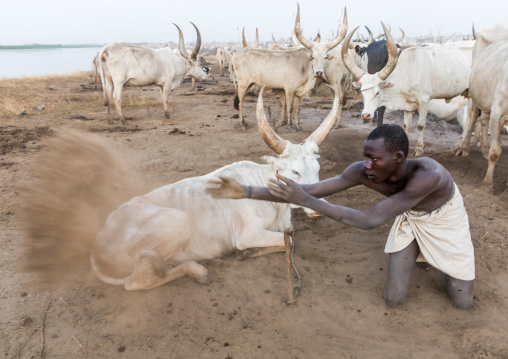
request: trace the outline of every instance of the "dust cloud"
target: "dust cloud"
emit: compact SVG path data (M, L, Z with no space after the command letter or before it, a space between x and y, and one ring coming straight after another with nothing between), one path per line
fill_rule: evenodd
M50 289L57 285L61 286L90 269L90 247L95 237L104 225L109 214L120 205L136 195L143 193L140 177L119 152L115 151L110 143L94 135L67 130L58 132L55 137L48 140L46 153L29 182L22 185L23 221L25 233L24 258L21 269L36 274L39 289Z

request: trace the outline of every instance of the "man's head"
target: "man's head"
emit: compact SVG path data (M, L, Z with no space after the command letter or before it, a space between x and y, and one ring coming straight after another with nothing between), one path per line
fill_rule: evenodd
M374 140L382 138L384 139L384 145L387 152L394 153L401 150L406 158L408 155L409 147L409 143L408 138L403 128L398 125L394 124L384 124L377 127L368 135L367 140Z
M407 135L400 126L391 124L385 124L373 130L368 136L364 146L364 164L365 174L368 178L376 183L385 182L392 183L401 177L404 170L407 166L405 164L409 148Z

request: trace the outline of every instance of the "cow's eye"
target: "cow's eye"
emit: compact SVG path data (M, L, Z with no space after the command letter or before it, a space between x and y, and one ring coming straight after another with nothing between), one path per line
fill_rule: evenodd
M292 172L294 175L299 177L300 175L300 173L298 171L294 170Z

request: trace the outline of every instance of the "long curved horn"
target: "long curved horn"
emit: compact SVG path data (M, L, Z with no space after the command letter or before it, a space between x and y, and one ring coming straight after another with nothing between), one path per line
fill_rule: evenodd
M179 32L179 50L181 54L185 59L189 59L189 56L185 48L183 34L179 27L175 24L173 23L177 28Z
M340 25L340 30L335 39L331 42L327 44L328 51L329 50L330 50L337 46L344 38L347 32L347 24L348 26L347 17L347 10L348 9L344 8L344 14L343 23L341 27Z
M195 28L197 33L197 38L194 50L193 51L190 56L190 57L194 62L197 58L197 55L199 52L201 45L201 36L199 31L197 27L194 23L190 22Z
M256 28L256 38L255 42L254 47L258 48L259 46L259 41L258 28Z
M261 135L266 144L279 155L285 151L286 147L286 141L276 134L270 126L266 118L263 105L263 95L265 87L263 85L259 93L257 105L256 110L256 117L258 124L258 128Z
M359 79L366 73L352 61L349 59L348 52L348 47L351 39L358 27L357 27L351 32L350 32L344 41L342 45L341 54L343 62L346 67L353 75L355 78Z
M294 30L292 33L291 39L293 43L294 46L297 47L301 46L301 45L296 37Z
M472 28L472 32L473 38L475 41L476 37L476 32L474 27L474 23L473 21Z
M395 69L398 59L398 53L397 48L390 33L387 29L383 22L381 23L385 32L388 50L389 56L388 61L384 68L380 71L379 71L377 75L380 79L384 81L391 73Z
M300 20L300 10L298 2L297 5L297 12L294 31L300 43L308 49L310 50L314 47L314 43L306 39L303 35L301 31Z
M368 45L368 42L364 40L364 38L362 34L361 37L359 31L358 34L357 39L362 43L366 45Z
M315 142L319 146L326 138L329 134L333 128L336 122L341 116L341 110L342 108L340 104L340 99L335 89L328 85L327 86L331 88L334 93L334 99L331 111L326 118L321 124L306 140L311 140Z
M242 33L242 39L243 47L248 47L248 45L245 39L245 33L244 35L245 28L243 28Z
M397 43L401 43L405 37L405 33L400 27L399 30L400 30L402 34L401 38L397 41Z
M370 29L366 26L365 27L367 30L369 34L369 37L368 44L372 43L374 40L373 34L372 33Z
M278 44L273 35L273 32L272 35L272 39L274 43L274 44Z

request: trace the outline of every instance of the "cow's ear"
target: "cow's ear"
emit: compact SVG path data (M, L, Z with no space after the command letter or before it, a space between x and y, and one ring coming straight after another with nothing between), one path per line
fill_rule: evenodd
M390 88L394 86L393 83L387 82L382 82L380 85L381 88Z
M355 82L352 82L353 87L357 88L355 89L360 89L361 87L361 83L357 81L353 81Z
M264 162L268 164L269 164L273 165L276 161L276 158L272 156L263 156L262 155L261 160Z

